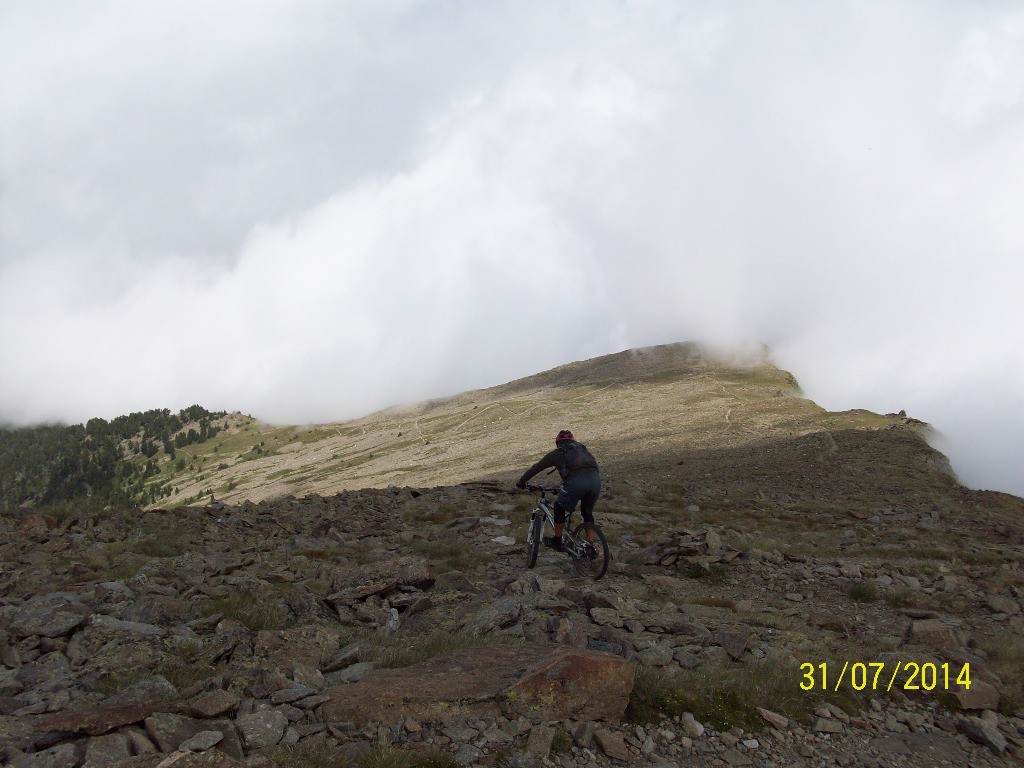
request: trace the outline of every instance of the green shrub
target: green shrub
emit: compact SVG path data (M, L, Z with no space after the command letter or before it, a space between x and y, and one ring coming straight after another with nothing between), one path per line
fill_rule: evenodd
M572 746L572 740L569 734L564 730L557 730L552 741L552 751L556 753L568 753Z
M856 582L849 588L849 595L854 601L861 602L872 602L876 600L878 595L878 589L876 583L873 581L862 581Z

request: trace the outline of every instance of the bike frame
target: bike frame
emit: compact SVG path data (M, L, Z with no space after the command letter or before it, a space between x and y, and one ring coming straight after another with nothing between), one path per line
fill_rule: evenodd
M556 496L560 489L556 489L535 487L534 490L540 490L541 496L537 506L531 514L530 525L528 536L532 530L533 524L538 514L543 518L540 534L542 540L546 526L550 526L553 532L555 525L553 503L547 499L546 494L550 493ZM572 510L566 514L563 532L563 544L565 553L579 557L583 555L585 551L586 541L580 542L572 535L570 523L573 514Z

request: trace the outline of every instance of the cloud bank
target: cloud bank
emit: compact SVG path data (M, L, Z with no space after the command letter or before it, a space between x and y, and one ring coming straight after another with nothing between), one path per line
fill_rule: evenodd
M1024 494L1024 176L1024 13L1016 3L956 4L687 3L427 3L107 3L40 8L0 2L0 420L18 423L67 420L197 402L291 424L338 420L390 405L495 384L561 363L641 345L693 339L726 346L765 341L813 399L830 408L901 409L936 426L963 482Z

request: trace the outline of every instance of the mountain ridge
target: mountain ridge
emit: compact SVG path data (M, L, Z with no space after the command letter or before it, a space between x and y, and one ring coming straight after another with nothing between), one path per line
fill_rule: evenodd
M239 413L206 414L190 433L149 435L145 429L121 444L122 467L110 481L121 500L157 507L215 499L232 502L395 485L447 485L481 479L509 482L547 448L553 433L568 427L597 452L608 477L655 474L685 458L702 466L716 450L755 455L760 445L779 445L811 433L904 429L916 436L902 442L875 434L874 453L885 453L884 443L906 455L894 463L924 461L941 473L952 474L946 458L927 444L928 426L899 414L879 415L860 409L831 413L803 397L793 375L774 366L765 346L726 354L690 342L635 349L569 363L499 385L415 404L395 406L349 421L304 426L272 425Z

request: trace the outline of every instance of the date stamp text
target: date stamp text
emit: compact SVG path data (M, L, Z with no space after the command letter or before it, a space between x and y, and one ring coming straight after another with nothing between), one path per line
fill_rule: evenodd
M800 687L803 691L830 690L837 692L845 685L856 691L890 691L894 688L904 691L947 692L958 689L970 690L970 664L900 662L847 662L841 666L824 662L813 664L809 662L800 665L802 676Z

